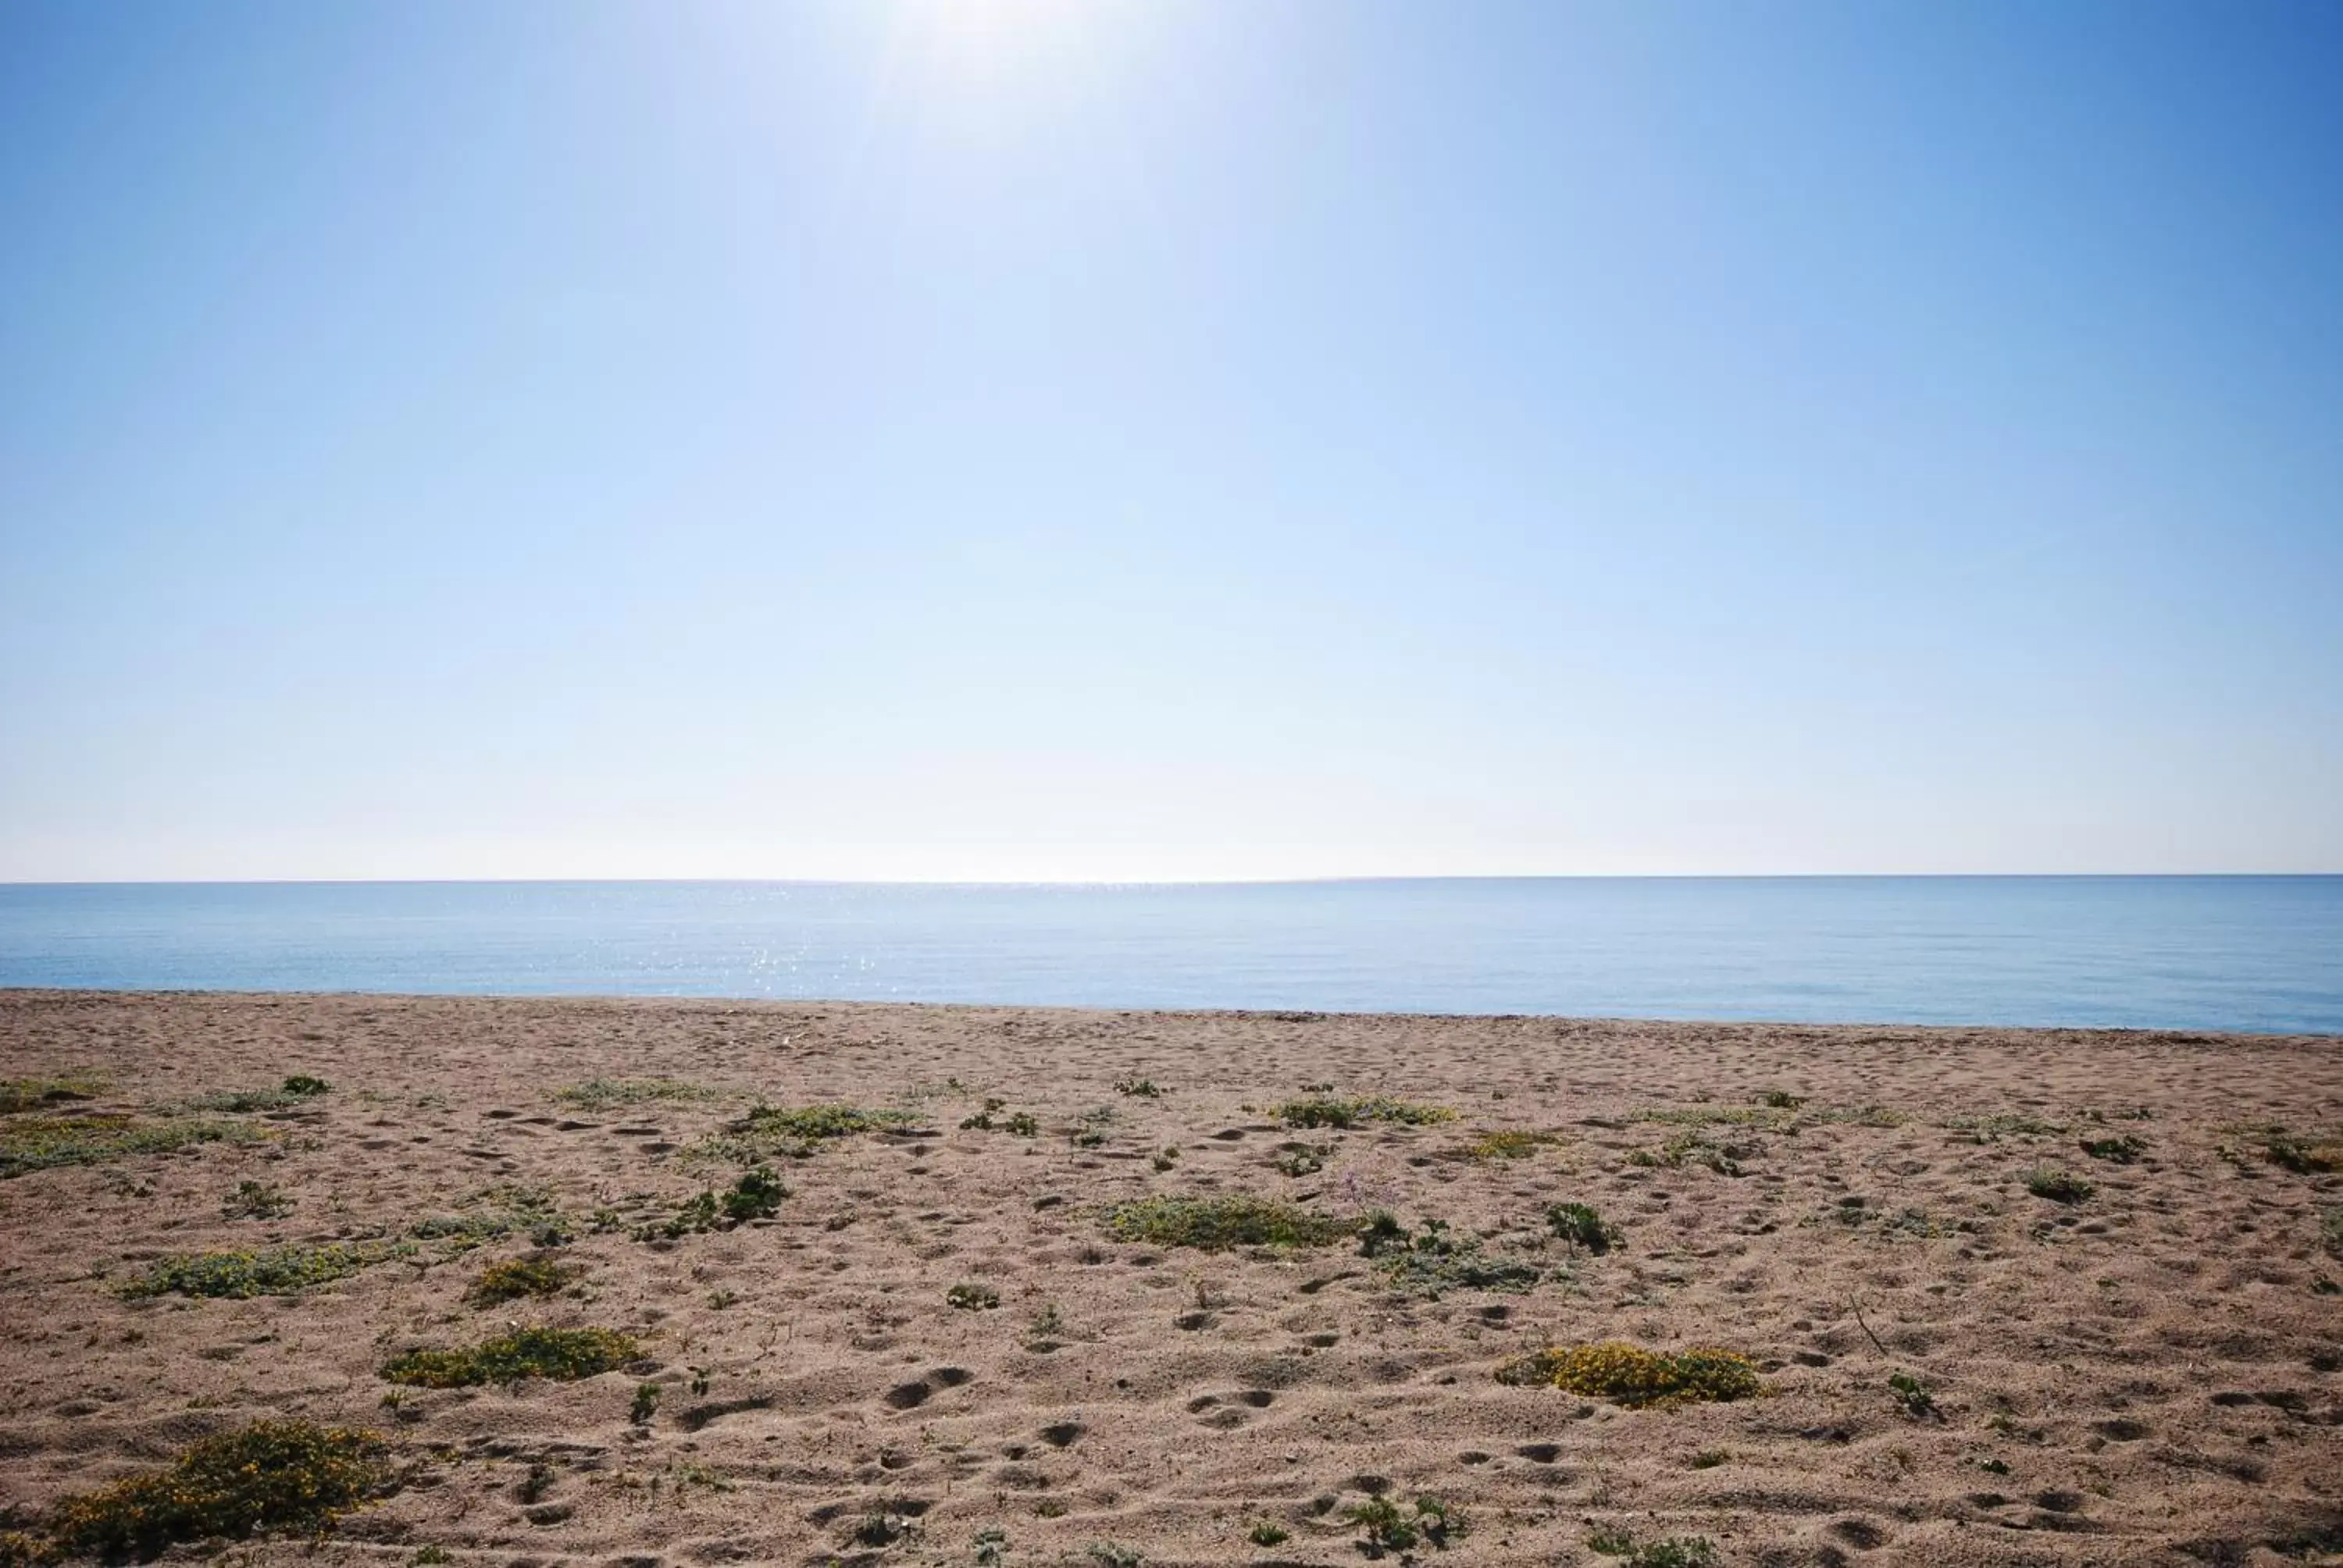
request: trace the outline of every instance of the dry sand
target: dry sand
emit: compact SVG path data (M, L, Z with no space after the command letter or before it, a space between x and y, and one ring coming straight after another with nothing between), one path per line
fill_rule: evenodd
M429 1545L460 1563L975 1563L978 1531L1002 1531L1004 1564L1070 1563L1111 1542L1152 1563L1358 1563L1360 1530L1342 1516L1373 1489L1449 1499L1470 1527L1427 1562L1592 1563L1591 1533L1709 1536L1723 1563L2230 1563L2343 1548L2343 1300L2316 1288L2343 1270L2320 1226L2343 1178L2282 1171L2239 1128L2343 1120L2343 1042L2319 1040L2108 1033L738 1003L65 994L0 991L0 1076L103 1070L106 1105L146 1107L310 1072L335 1088L303 1109L256 1119L274 1139L0 1181L0 1500L24 1518L61 1494L164 1462L190 1439L269 1414L379 1427L403 1446L409 1482L324 1542L240 1547L247 1559L401 1563ZM443 1261L444 1244L295 1296L125 1302L110 1290L165 1253L397 1234L495 1183L544 1184L579 1221L577 1294L476 1312L462 1298L481 1262L528 1250L518 1237ZM1397 1293L1355 1248L1210 1254L1108 1240L1098 1207L1139 1194L1245 1192L1445 1220L1498 1253L1569 1271L1526 1292ZM759 1100L907 1107L916 1130L840 1140L781 1167L792 1191L775 1220L657 1244L583 1227L592 1210L670 1204L734 1172L688 1159L692 1143ZM1504 1359L1553 1342L1741 1348L1766 1368L1764 1398L1642 1412L1493 1378ZM377 1366L397 1349L469 1342L513 1321L635 1330L656 1362L578 1382L413 1392L391 1409ZM1456 1107L1452 1124L1293 1134L1268 1109L1316 1083ZM1746 1173L1630 1163L1684 1129L1639 1112L1745 1106L1768 1089L1805 1097L1799 1112L1712 1128ZM725 1096L586 1112L552 1098L563 1085L616 1076L688 1080ZM1624 1246L1598 1259L1539 1245L1544 1207L1587 1201L1624 1230ZM223 1219L221 1202L242 1179L277 1185L298 1205L283 1220ZM1564 1141L1517 1160L1465 1157L1483 1130L1552 1130ZM2096 1195L2067 1206L2029 1195L2022 1173L2046 1162L2087 1174ZM1038 1138L959 1128L989 1094L1039 1118ZM1950 1123L1999 1114L2066 1125L1966 1142ZM2128 1167L2085 1158L2077 1139L2131 1132L2149 1148ZM1291 1178L1272 1162L1290 1142L1332 1144L1322 1172ZM1934 1391L1936 1415L1909 1414L1886 1382L1901 1370ZM945 1292L972 1279L999 1291L997 1309L955 1310ZM854 1539L874 1510L908 1526L884 1548ZM648 1426L628 1418L644 1379L663 1386ZM1112 1109L1095 1149L1070 1140L1098 1106ZM1291 1533L1272 1549L1246 1540L1262 1519ZM1160 1100L1117 1093L1134 1074L1164 1086Z

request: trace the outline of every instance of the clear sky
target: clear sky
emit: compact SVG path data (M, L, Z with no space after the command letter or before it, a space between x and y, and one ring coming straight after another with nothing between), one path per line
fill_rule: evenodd
M2343 869L2343 5L2307 4L1144 0L0 4L0 879L566 876L1198 878L1380 874Z

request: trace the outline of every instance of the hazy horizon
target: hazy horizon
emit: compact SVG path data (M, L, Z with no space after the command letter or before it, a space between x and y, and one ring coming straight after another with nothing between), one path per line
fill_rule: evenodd
M796 5L226 4L123 10L28 0L0 18L0 880L620 879L1134 883L1479 876L2331 874L2343 869L2343 9L2303 0L1974 6L1292 4L1217 7L1148 0L813 0Z

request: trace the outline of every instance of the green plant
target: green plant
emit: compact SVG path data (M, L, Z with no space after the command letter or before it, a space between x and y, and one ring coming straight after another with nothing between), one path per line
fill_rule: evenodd
M782 1200L789 1195L788 1187L769 1167L759 1165L742 1175L726 1191L705 1191L684 1201L668 1220L638 1226L633 1233L638 1241L675 1240L692 1234L735 1228L751 1220L766 1218L777 1212Z
M1782 1090L1775 1089L1764 1091L1759 1101L1765 1108L1780 1110L1796 1110L1805 1103L1805 1098Z
M1916 1375L1900 1371L1891 1374L1887 1380L1887 1386L1896 1396L1907 1414L1916 1417L1927 1417L1936 1413L1936 1406L1931 1391Z
M242 1538L272 1532L323 1533L339 1515L362 1505L388 1483L391 1473L385 1444L372 1432L290 1420L257 1422L234 1432L197 1440L166 1470L137 1475L61 1501L49 1515L48 1533L66 1555L153 1556L176 1543Z
M1217 1251L1242 1246L1323 1246L1353 1233L1358 1222L1321 1215L1283 1201L1240 1194L1222 1197L1154 1196L1118 1203L1104 1211L1105 1227L1113 1239Z
M661 1392L659 1384L646 1381L638 1383L633 1392L629 1412L629 1423L638 1426L647 1426L653 1420Z
M95 1098L106 1088L106 1080L95 1074L76 1074L51 1078L31 1077L0 1080L0 1116L51 1108L61 1103Z
M1262 1520L1255 1523L1248 1532L1247 1539L1255 1546L1272 1547L1281 1544L1290 1538L1290 1533L1272 1521Z
M466 1292L466 1302L476 1307L487 1307L527 1297L545 1297L560 1293L583 1274L583 1267L564 1262L555 1257L541 1253L490 1263L482 1269Z
M2086 1139L2079 1141L2080 1150L2091 1158L2120 1164L2131 1164L2147 1152L2147 1145L2144 1140L2136 1135L2127 1135L2099 1139Z
M1558 1146L1565 1141L1558 1135L1547 1132L1514 1129L1486 1131L1464 1150L1468 1158L1482 1161L1527 1158L1544 1148Z
M914 1124L914 1113L899 1110L870 1110L839 1103L789 1108L759 1104L720 1133L700 1142L695 1152L754 1164L777 1155L797 1159L809 1158L826 1141Z
M2025 1113L1996 1113L1953 1117L1942 1125L1955 1134L1955 1141L1981 1144L1995 1142L2007 1136L2038 1137L2063 1134L2068 1130L2067 1124Z
M996 1128L994 1114L1003 1109L1005 1101L998 1098L987 1098L978 1111L962 1120L959 1125L962 1130L992 1131Z
M1345 1511L1343 1519L1360 1526L1364 1536L1361 1548L1372 1558L1389 1553L1409 1553L1421 1540L1443 1550L1452 1537L1464 1533L1463 1514L1434 1495L1419 1496L1407 1513L1387 1496L1377 1495Z
M948 1305L960 1310L977 1311L996 1309L1000 1304L1000 1294L995 1288L979 1282L961 1282L950 1288L945 1294Z
M292 1075L284 1080L280 1087L283 1093L298 1098L307 1098L323 1095L331 1091L331 1085L326 1081L310 1075Z
M2027 1191L2035 1196L2060 1203L2074 1203L2087 1200L2094 1194L2096 1188L2088 1180L2061 1169L2037 1167L2025 1173L2025 1184Z
M1062 1337L1066 1332L1066 1326L1060 1307L1054 1302L1050 1302L1033 1315L1028 1325L1029 1338L1037 1341L1051 1341Z
M437 1388L516 1382L533 1377L572 1382L609 1371L639 1357L641 1346L633 1336L604 1329L521 1328L490 1339L474 1347L453 1350L418 1349L391 1358L379 1371L386 1382Z
M1424 1125L1453 1121L1457 1113L1450 1108L1376 1095L1347 1098L1322 1096L1292 1101L1276 1107L1273 1113L1289 1127L1347 1130L1374 1122L1411 1125Z
M551 1189L501 1182L465 1198L462 1214L427 1216L407 1232L412 1239L442 1242L444 1252L453 1254L523 1231L540 1248L563 1244L571 1239L570 1222L560 1213Z
M1369 1239L1370 1255L1383 1255L1384 1275L1394 1288L1436 1298L1451 1289L1476 1289L1514 1292L1527 1291L1544 1276L1542 1269L1513 1260L1485 1258L1480 1253L1477 1238L1454 1235L1443 1221L1426 1220L1413 1235L1399 1229L1395 1239L1386 1233ZM1370 1226L1392 1217L1380 1213L1370 1220Z
M707 1303L711 1310L725 1311L737 1304L742 1299L738 1292L727 1288L719 1288L709 1293Z
M1728 1462L1730 1456L1728 1451L1722 1449L1711 1449L1698 1452L1691 1457L1690 1466L1697 1471L1717 1468Z
M1086 1548L1086 1555L1103 1568L1142 1568L1143 1559L1136 1550L1110 1541L1091 1542Z
M377 1241L283 1247L256 1251L219 1251L167 1256L153 1262L143 1275L116 1288L116 1293L127 1301L173 1293L196 1297L242 1299L256 1296L289 1294L350 1275L412 1252L414 1249L402 1243Z
M166 1153L206 1142L256 1142L269 1135L243 1122L181 1118L146 1122L123 1114L93 1114L75 1116L37 1115L13 1117L0 1122L0 1180L43 1169L103 1163L136 1155Z
M407 1560L411 1568L427 1568L430 1565L449 1563L453 1561L452 1556L446 1549L437 1544L427 1543L417 1550Z
M1600 1256L1622 1243L1623 1234L1615 1225L1606 1222L1593 1206L1576 1201L1551 1205L1544 1213L1550 1229L1574 1251L1581 1249Z
M1604 1398L1631 1408L1735 1400L1757 1395L1763 1389L1755 1363L1741 1353L1705 1345L1677 1352L1653 1352L1618 1341L1551 1347L1505 1363L1496 1372L1499 1381L1513 1384L1548 1385L1585 1396Z
M2262 1141L2266 1161L2297 1174L2325 1174L2343 1171L2343 1137L2333 1134L2296 1135L2280 1129L2271 1129Z
M1713 1543L1704 1536L1668 1537L1639 1545L1629 1533L1616 1529L1599 1529L1586 1538L1586 1546L1595 1553L1621 1558L1622 1568L1714 1568L1718 1560Z
M1118 1092L1128 1097L1160 1098L1165 1091L1150 1078L1126 1079L1116 1081L1114 1087Z
M223 1219L277 1219L289 1214L295 1207L294 1201L274 1186L251 1180L240 1181L235 1191L222 1204L221 1212Z
M980 1530L974 1537L975 1561L978 1568L1001 1568L1009 1543L1005 1532L998 1526Z
M1175 1145L1165 1145L1151 1158L1152 1168L1159 1172L1168 1171L1175 1167L1182 1151Z
M1295 1178L1315 1173L1323 1169L1325 1157L1332 1152L1332 1145L1313 1145L1292 1144L1284 1146L1273 1161L1274 1168L1286 1176Z
M554 1091L554 1100L587 1110L602 1111L645 1103L703 1101L719 1097L720 1091L681 1081L665 1078L614 1079L598 1077Z
M2320 1209L2320 1227L2321 1245L2328 1254L2343 1259L2343 1206L2330 1206Z

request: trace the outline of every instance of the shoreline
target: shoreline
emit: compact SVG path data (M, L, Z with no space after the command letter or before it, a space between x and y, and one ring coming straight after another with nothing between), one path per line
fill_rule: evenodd
M1010 1564L1075 1563L1109 1543L1151 1563L1356 1563L1371 1498L1438 1497L1470 1523L1425 1563L1587 1562L1592 1534L1709 1538L1723 1563L2206 1563L2343 1541L2343 1349L2330 1283L2343 1277L2343 1176L2274 1161L2272 1124L2315 1153L2343 1122L2343 1059L2328 1035L1244 1011L1185 1012L705 999L91 991L0 989L0 1077L106 1076L87 1098L1 1119L117 1112L142 1122L234 1124L236 1137L0 1179L0 1503L35 1522L64 1494L152 1468L192 1440L266 1416L376 1428L399 1448L408 1483L324 1537L319 1562L392 1565L434 1547L453 1560L967 1562L979 1531L1001 1530ZM1644 1410L1495 1375L1549 1345L1617 1340L1666 1353L1713 1343L1749 1357L1758 1397ZM414 1390L382 1376L397 1352L472 1344L513 1322L638 1335L642 1360L580 1381ZM1265 1198L1346 1226L1383 1210L1419 1241L1397 1265L1355 1239L1208 1251L1113 1231L1118 1203ZM757 1151L789 1190L770 1215L665 1235L694 1194L734 1181L756 1104L896 1110L911 1120ZM125 1296L176 1255L330 1248L384 1250L383 1260L287 1294ZM579 1271L559 1293L480 1309L465 1298L484 1264L530 1258L544 1214L568 1231L549 1254ZM1380 1096L1453 1117L1295 1127L1281 1106ZM1560 1238L1545 1211L1585 1202L1621 1235L1599 1253ZM186 1109L302 1074L331 1091L238 1111ZM248 1181L290 1205L274 1217L226 1214ZM2088 1191L2046 1199L2028 1181L2054 1167Z

